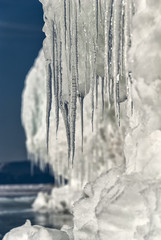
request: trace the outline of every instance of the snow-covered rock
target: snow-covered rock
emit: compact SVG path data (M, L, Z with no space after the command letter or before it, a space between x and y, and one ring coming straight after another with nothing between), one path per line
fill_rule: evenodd
M40 226L34 225L33 227L28 219L25 224L23 226L13 229L8 233L4 236L3 240L69 240L69 237L67 233L63 231L58 231L60 230L45 228Z

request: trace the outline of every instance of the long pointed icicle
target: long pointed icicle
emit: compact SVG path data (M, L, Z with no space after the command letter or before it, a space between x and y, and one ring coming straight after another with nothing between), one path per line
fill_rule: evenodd
M58 60L58 51L56 30L54 25L54 21L53 24L53 47L52 64L52 68L53 84L53 88L55 104L55 108L56 122L56 131L57 133L59 122L59 95L58 97L59 89L59 81L58 76L59 78L58 63L59 65Z
M94 75L92 76L91 87L91 98L92 112L92 117L91 121L92 125L92 131L93 133L93 129L94 115Z
M59 82L60 84L59 93L60 105L62 106L63 105L62 94L62 41L60 41L60 53L59 51L60 55L59 57L60 61L59 72L60 78Z
M79 0L79 10L81 10L81 0Z
M96 75L96 110L98 107L98 89L99 81L99 77L100 76Z
M108 84L109 92L109 96L110 104L112 104L113 100L113 84L112 67L112 49L113 45L112 42L113 34L112 36L113 20L113 8L114 0L111 0L110 7L110 12L109 10L110 18L109 28L108 41L108 78L109 82Z
M46 83L47 99L46 114L46 124L47 128L46 135L47 148L47 152L48 152L49 142L49 134L50 120L50 116L52 101L52 78L51 69L51 65L52 64L48 63L46 65Z
M75 39L75 47L76 61L76 70L77 84L78 86L79 78L79 66L78 51L78 22L77 13L77 9L75 9L75 29L76 27L75 32L76 30Z
M120 86L120 76L118 73L116 83L116 95L117 109L117 114L118 122L118 126L120 126L120 88L119 90Z
M96 27L97 39L98 41L98 14L99 8L98 10L99 7L98 0L96 0Z
M104 117L104 77L102 77L102 117Z
M121 23L122 5L122 0L118 0L114 2L113 19L113 49L112 53L113 63L113 70L114 88L114 100L115 114L118 121L118 125L120 125L120 108L119 85L120 75L119 77L120 72L119 69L120 61L119 57L120 49L120 40L121 34L120 36L121 31L120 26L121 28Z
M66 11L66 0L64 0L64 26L65 40L65 48L66 46L66 35L67 27L66 14L67 16Z
M76 116L77 100L77 87L76 76L76 72L74 66L72 67L72 71L71 88L71 95L70 112L70 131L71 145L72 157L71 155L72 159L72 164L73 164L75 152L75 139L76 123Z
M56 107L57 105L56 112L56 133L57 133L59 126L59 62L58 47L58 43L56 43L56 99L55 97L56 103Z
M83 104L84 106L84 96L80 96L80 100L81 110L81 129L82 143L82 153L83 151L83 145L84 131L84 117L83 116L84 108Z
M92 56L93 60L92 58L93 66L93 72L90 74L92 75L91 78L91 85L90 83L91 87L90 85L91 89L91 101L92 113L92 117L91 121L92 125L92 131L93 131L94 115L94 88L96 81L95 77L96 79L96 46L94 42L93 44L93 52L94 54ZM90 63L91 61L91 55L90 57Z
M71 34L71 5L70 0L69 0L68 5L68 18L69 16L68 20L69 30L68 29L69 35L69 71L71 71L71 49L72 45Z
M109 59L110 55L109 52L111 44L109 44L109 37L111 30L110 32L111 20L111 4L112 0L106 0L105 3L105 7L104 5L105 11L105 17L104 21L105 31L104 29L105 37L105 46L104 63L105 78L106 86L106 92L108 92L108 100L109 108L111 104L111 100L110 83L110 76L109 71L110 63Z
M61 109L64 122L66 131L67 142L68 146L68 162L70 158L71 148L70 132L69 116L69 113L68 104L66 101L63 105L62 107L61 105ZM69 163L68 164L69 166Z

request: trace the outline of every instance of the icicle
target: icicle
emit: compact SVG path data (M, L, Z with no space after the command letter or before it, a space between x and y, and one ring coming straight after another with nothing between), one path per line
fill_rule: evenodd
M104 117L104 77L102 77L102 117Z
M65 127L67 140L68 148L68 166L69 164L70 155L71 149L70 134L70 130L69 115L68 102L64 102L60 101L60 108L62 115Z
M118 124L120 125L120 107L119 90L119 86L120 62L120 44L121 34L120 36L121 29L120 31L121 23L122 5L122 4L121 0L118 0L114 2L113 19L113 49L112 53L113 65L113 70L114 88L114 98L115 114L118 120Z
M92 132L93 130L94 114L94 88L96 81L95 77L96 75L96 47L94 41L93 43L93 53L92 57L90 54L90 65L93 64L92 68L93 70L91 74L92 74L91 79L91 85L90 83L91 87L90 85L91 91L91 101L92 113L92 117L91 121L92 125ZM91 62L91 57L93 58ZM97 89L98 91L98 88Z
M72 71L71 88L71 95L70 112L70 134L71 142L72 158L72 164L73 164L75 152L75 138L76 122L76 115L77 99L77 90L76 75L75 68L76 67L72 66Z
M102 20L102 4L101 0L99 0L99 4L100 16L101 22Z
M59 71L60 77L60 82L59 80L60 84L60 93L59 91L60 97L60 105L62 106L63 105L62 94L62 41L60 41L60 57L59 55L60 61Z
M132 94L133 96L132 91L132 83L133 85L132 73L133 72L129 71L129 86L130 84L129 93L129 100L130 104L131 116L133 115L133 97Z
M69 71L71 71L71 50L72 46L71 35L71 5L70 0L69 1L68 5L69 4L68 8L69 10Z
M66 46L66 34L67 28L66 15L66 0L64 0L64 28L65 42L65 48Z
M81 10L81 0L79 0L79 10Z
M91 121L92 125L92 131L93 133L93 129L94 115L94 75L92 76L91 87L91 96L92 110L92 117Z
M126 81L127 93L127 106L128 104L127 109L131 111L131 109L133 108L132 97L131 99L132 89L131 91L132 86L132 82L131 73L129 75L128 70L128 62L127 57L129 48L131 44L131 35L130 31L132 10L132 4L130 0L125 0L124 21L125 21L124 24L124 50L123 54L124 58L124 72ZM129 108L130 106L130 109L128 109Z
M84 100L84 96L80 96L80 100L81 112L81 129L82 143L82 153L83 151L83 137L84 133L83 135L84 129L84 119L83 115L84 109L83 108Z
M53 29L52 35L53 33L53 39L52 43L53 45L52 60L52 71L53 81L53 85L54 89L53 90L55 96L56 87L55 80L56 82L55 71L55 32L54 21L53 23L53 27L52 31Z
M107 3L105 0L105 15L104 26L105 32L104 30L105 40L105 46L104 61L104 69L105 75L104 73L105 77L106 86L105 90L107 93L107 89L108 73L108 31L109 33L108 29L108 25L107 20L109 13L108 15L107 7ZM97 107L97 101L96 103L96 109ZM109 97L108 95L108 99L109 101ZM97 80L96 83L97 85Z
M59 73L58 66L59 68L58 57L58 50L57 41L57 37L54 25L54 21L53 23L53 47L52 64L53 64L52 68L53 84L53 88L55 104L55 108L56 122L56 131L57 133L59 122Z
M71 147L70 135L70 131L69 116L68 104L69 103L65 102L63 108L61 108L64 122L65 126L67 139L68 149L68 160L70 159ZM69 166L69 163L68 164Z
M113 36L112 37L113 27L113 8L114 0L111 0L110 7L110 12L109 10L110 18L109 30L108 39L108 78L109 84L108 82L109 95L110 105L113 101L113 88L114 86L112 72L112 46L113 48L112 44L112 40Z
M46 66L46 80L47 96L47 101L46 114L46 118L47 134L47 140L46 138L47 146L47 151L48 153L49 139L49 135L50 119L51 106L52 102L52 80L51 67L51 63L47 63Z
M78 87L79 77L79 71L78 67L79 65L78 60L79 62L78 55L78 24L77 13L77 9L75 9L75 16L76 14L75 19L75 25L76 29L75 38L75 46L76 50L75 48L76 60L76 69L77 81L77 85Z
M128 94L128 83L127 68L127 56L129 45L128 46L129 42L129 23L128 25L129 21L129 0L125 0L124 7L124 47L123 51L124 65L124 75L126 80L127 92L127 96Z
M118 73L117 77L116 86L116 104L117 104L115 112L116 110L117 112L118 126L120 126L120 97L119 82L119 77L120 77Z
M96 75L96 110L98 107L98 89L99 81L99 77L100 76Z
M55 97L56 105L56 133L57 133L59 125L59 63L58 48L58 43L56 43L56 93Z
M98 0L96 0L96 27L97 39L98 41Z

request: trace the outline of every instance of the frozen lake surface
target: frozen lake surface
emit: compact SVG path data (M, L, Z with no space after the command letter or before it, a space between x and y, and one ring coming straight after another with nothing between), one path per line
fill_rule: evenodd
M0 240L1 240L5 233L6 233L13 228L23 225L25 223L26 219L30 219L31 223L34 225L38 225L60 229L62 225L67 224L71 225L72 223L72 217L69 215L57 215L53 213L52 214L46 213L42 213L34 212L32 208L32 204L37 194L40 190L44 192L50 192L52 187L53 186L49 184L43 185L44 184L41 184L37 185L0 185Z

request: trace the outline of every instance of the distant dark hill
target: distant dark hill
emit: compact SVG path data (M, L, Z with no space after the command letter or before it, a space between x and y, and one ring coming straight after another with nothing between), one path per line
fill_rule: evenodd
M51 174L49 170L49 166L48 165L44 171L43 171L37 166L34 165L31 169L31 162L29 161L24 161L22 162L16 162L8 163L4 165L0 168L0 184L33 184L46 183L50 183L54 184L54 178ZM32 172L31 170L32 168Z

